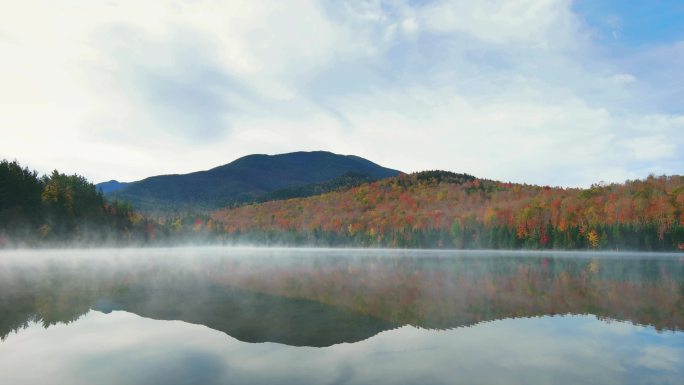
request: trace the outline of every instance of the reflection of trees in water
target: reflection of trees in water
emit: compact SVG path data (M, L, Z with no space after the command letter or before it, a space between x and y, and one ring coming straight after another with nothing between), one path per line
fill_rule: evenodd
M432 328L452 328L491 319L572 313L587 314L651 325L659 329L684 330L684 264L671 260L639 260L505 257L501 258L436 259L396 259L390 258L366 259L354 262L343 260L321 264L281 265L262 267L258 273L270 279L254 279L253 274L241 274L236 266L224 265L224 270L213 270L212 280L225 281L228 276L232 284L265 293L308 299L352 309L397 323Z
M35 320L46 326L60 322L71 322L92 308L104 311L122 309L150 318L179 320L206 325L249 342L272 341L298 345L325 346L339 342L360 340L392 327L407 324L428 328L452 328L494 319L559 314L593 314L603 318L625 320L659 329L684 330L684 264L676 260L638 259L527 258L509 257L436 258L227 258L181 261L170 257L131 264L106 264L84 259L64 265L55 261L38 269L11 265L0 270L0 333L3 337Z

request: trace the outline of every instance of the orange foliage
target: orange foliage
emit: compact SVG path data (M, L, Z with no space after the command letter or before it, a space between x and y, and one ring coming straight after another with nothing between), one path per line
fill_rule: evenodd
M577 228L583 236L587 237L591 246L598 245L600 234L592 235L589 229L610 225L641 225L650 224L656 227L661 238L673 225L684 225L684 176L663 176L631 181L621 184L599 184L587 189L571 188L553 188L522 184L505 183L481 179L459 183L420 181L413 175L404 175L364 185L345 191L334 192L312 197L269 202L222 210L214 213L213 218L223 223L230 231L281 230L309 231L316 229L330 232L354 234L370 234L374 237L386 231L405 232L409 230L438 229L449 231L453 223L464 224L478 223L488 229L496 226L510 228L521 239L533 237L541 244L549 241L547 227L564 231L569 228Z

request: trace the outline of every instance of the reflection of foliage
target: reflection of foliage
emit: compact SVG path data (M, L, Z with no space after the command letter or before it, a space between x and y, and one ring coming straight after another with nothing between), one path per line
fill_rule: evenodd
M151 318L179 319L237 333L246 340L257 341L279 338L283 341L303 341L316 346L310 335L311 326L326 320L325 343L333 343L355 338L380 327L408 324L429 328L452 328L495 319L560 314L592 314L609 319L627 320L661 329L684 330L684 264L674 259L615 259L492 257L444 258L438 256L421 258L345 257L313 258L208 258L188 264L171 257L144 262L115 265L85 259L73 264L54 263L37 270L31 267L0 269L0 335L4 336L32 321L40 321L45 325L73 321L93 307L100 309L123 309ZM289 328L286 336L273 325Z
M652 325L660 329L684 329L684 312L679 284L684 276L683 266L675 262L635 261L603 260L600 269L598 260L552 259L485 258L453 260L375 260L369 269L364 263L332 265L316 268L305 267L300 270L285 267L267 272L273 279L250 282L250 289L314 300L344 306L398 323L408 323L423 327L449 328L492 319L549 314L587 313ZM294 274L300 283L298 291L282 284Z
M592 260L591 261L588 266L587 269L588 272L594 274L598 273L599 269L599 265L600 267L598 260L594 260L596 259Z
M30 321L39 321L46 327L58 323L68 323L77 319L88 310L97 299L98 291L96 282L88 280L88 277L81 277L74 279L73 272L61 271L57 268L50 269L49 278L40 274L35 279L31 277L33 273L29 275L20 274L16 277L3 274L0 286L0 335L4 337L11 330L16 330L27 326Z

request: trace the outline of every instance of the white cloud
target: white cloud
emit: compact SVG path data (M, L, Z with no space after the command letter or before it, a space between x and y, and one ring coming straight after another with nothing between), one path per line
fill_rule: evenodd
M466 0L447 0L433 3L421 13L425 28L445 32L463 32L483 40L503 44L515 43L550 48L557 47L559 38L566 49L571 39L577 39L575 18L569 8L570 2L566 0L498 0L488 1Z
M621 85L627 85L632 83L636 81L636 79L633 75L626 73L617 73L619 74L615 74L611 77L614 82Z
M159 2L114 1L110 3L25 1L6 8L0 16L0 136L0 157L15 158L43 172L53 169L81 173L97 181L112 179L133 180L160 173L186 172L213 167L247 154L320 149L365 156L384 165L408 171L439 168L472 173L483 177L548 184L588 185L599 180L614 181L684 170L684 157L676 150L684 145L684 117L669 100L682 92L680 81L665 82L660 74L638 63L669 62L681 56L683 44L654 48L631 62L610 60L593 45L590 32L572 11L570 0L480 1L446 0L417 5L409 2L352 1L338 2L297 1Z

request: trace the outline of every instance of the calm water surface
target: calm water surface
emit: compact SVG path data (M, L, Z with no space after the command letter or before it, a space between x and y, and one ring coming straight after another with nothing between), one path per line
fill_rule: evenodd
M366 250L246 249L201 248L128 250L0 252L0 384L535 384L684 384L684 260L681 255L477 253Z

